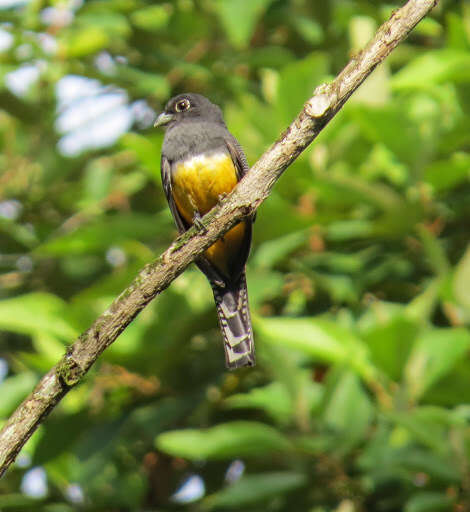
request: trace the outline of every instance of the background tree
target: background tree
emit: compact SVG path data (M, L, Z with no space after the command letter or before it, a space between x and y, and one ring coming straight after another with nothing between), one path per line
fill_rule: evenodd
M171 509L300 510L464 510L468 500L468 417L470 278L468 235L470 11L464 2L444 2L364 85L306 155L300 158L259 212L248 276L260 361L256 370L226 374L209 288L195 268L187 271L109 349L83 385L72 392L32 439L15 468L0 483L1 510L167 510ZM202 92L224 106L226 120L253 162L291 120L315 86L339 70L393 8L374 2L288 2L252 1L151 3L118 1L8 3L1 12L2 78L0 128L5 169L0 179L2 294L0 305L1 348L4 352L0 412L6 417L37 380L62 355L65 344L86 327L129 282L138 268L167 246L175 234L159 183L159 134L150 128L155 113L170 95L187 90Z

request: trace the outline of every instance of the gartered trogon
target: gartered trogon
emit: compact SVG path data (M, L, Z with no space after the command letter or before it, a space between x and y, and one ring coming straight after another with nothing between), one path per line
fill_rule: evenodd
M169 205L179 231L184 232L217 204L236 184L248 170L247 160L238 142L226 127L220 108L201 95L190 93L179 95L171 99L155 122L155 126L163 126L166 130L162 148L161 163L162 182ZM252 229L252 218L236 225L205 251L196 263L208 279L212 287L224 342L226 365L230 369L255 365L255 354L245 275L245 265L250 249Z

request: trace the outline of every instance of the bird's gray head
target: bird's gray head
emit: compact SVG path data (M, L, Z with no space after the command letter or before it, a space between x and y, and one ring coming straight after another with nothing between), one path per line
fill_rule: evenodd
M222 113L220 108L216 105L212 103L205 97L199 94L193 93L185 93L174 97L168 101L163 112L157 118L154 125L156 127L167 127L183 121L203 121L214 122L224 124Z

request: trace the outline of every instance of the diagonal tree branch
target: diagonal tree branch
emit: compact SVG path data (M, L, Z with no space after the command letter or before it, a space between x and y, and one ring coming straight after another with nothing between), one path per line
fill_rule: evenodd
M93 324L90 328L71 345L63 357L40 381L33 391L14 412L0 433L0 477L4 473L37 427L70 389L80 381L98 357L119 335L148 303L166 288L199 255L240 220L252 214L268 196L275 183L284 171L312 141L339 110L351 95L367 77L409 33L424 16L437 4L437 0L409 0L405 6L395 11L387 22L383 24L363 51L353 58L333 82L318 87L301 112L279 139L262 156L232 192L218 205L202 219L206 229L198 232L194 227L181 236L155 261L145 266L130 285Z

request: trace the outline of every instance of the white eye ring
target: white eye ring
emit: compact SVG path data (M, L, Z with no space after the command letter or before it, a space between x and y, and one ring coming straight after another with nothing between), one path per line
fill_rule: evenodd
M188 99L182 99L176 103L175 108L176 112L182 112L188 110L190 107L190 103Z

